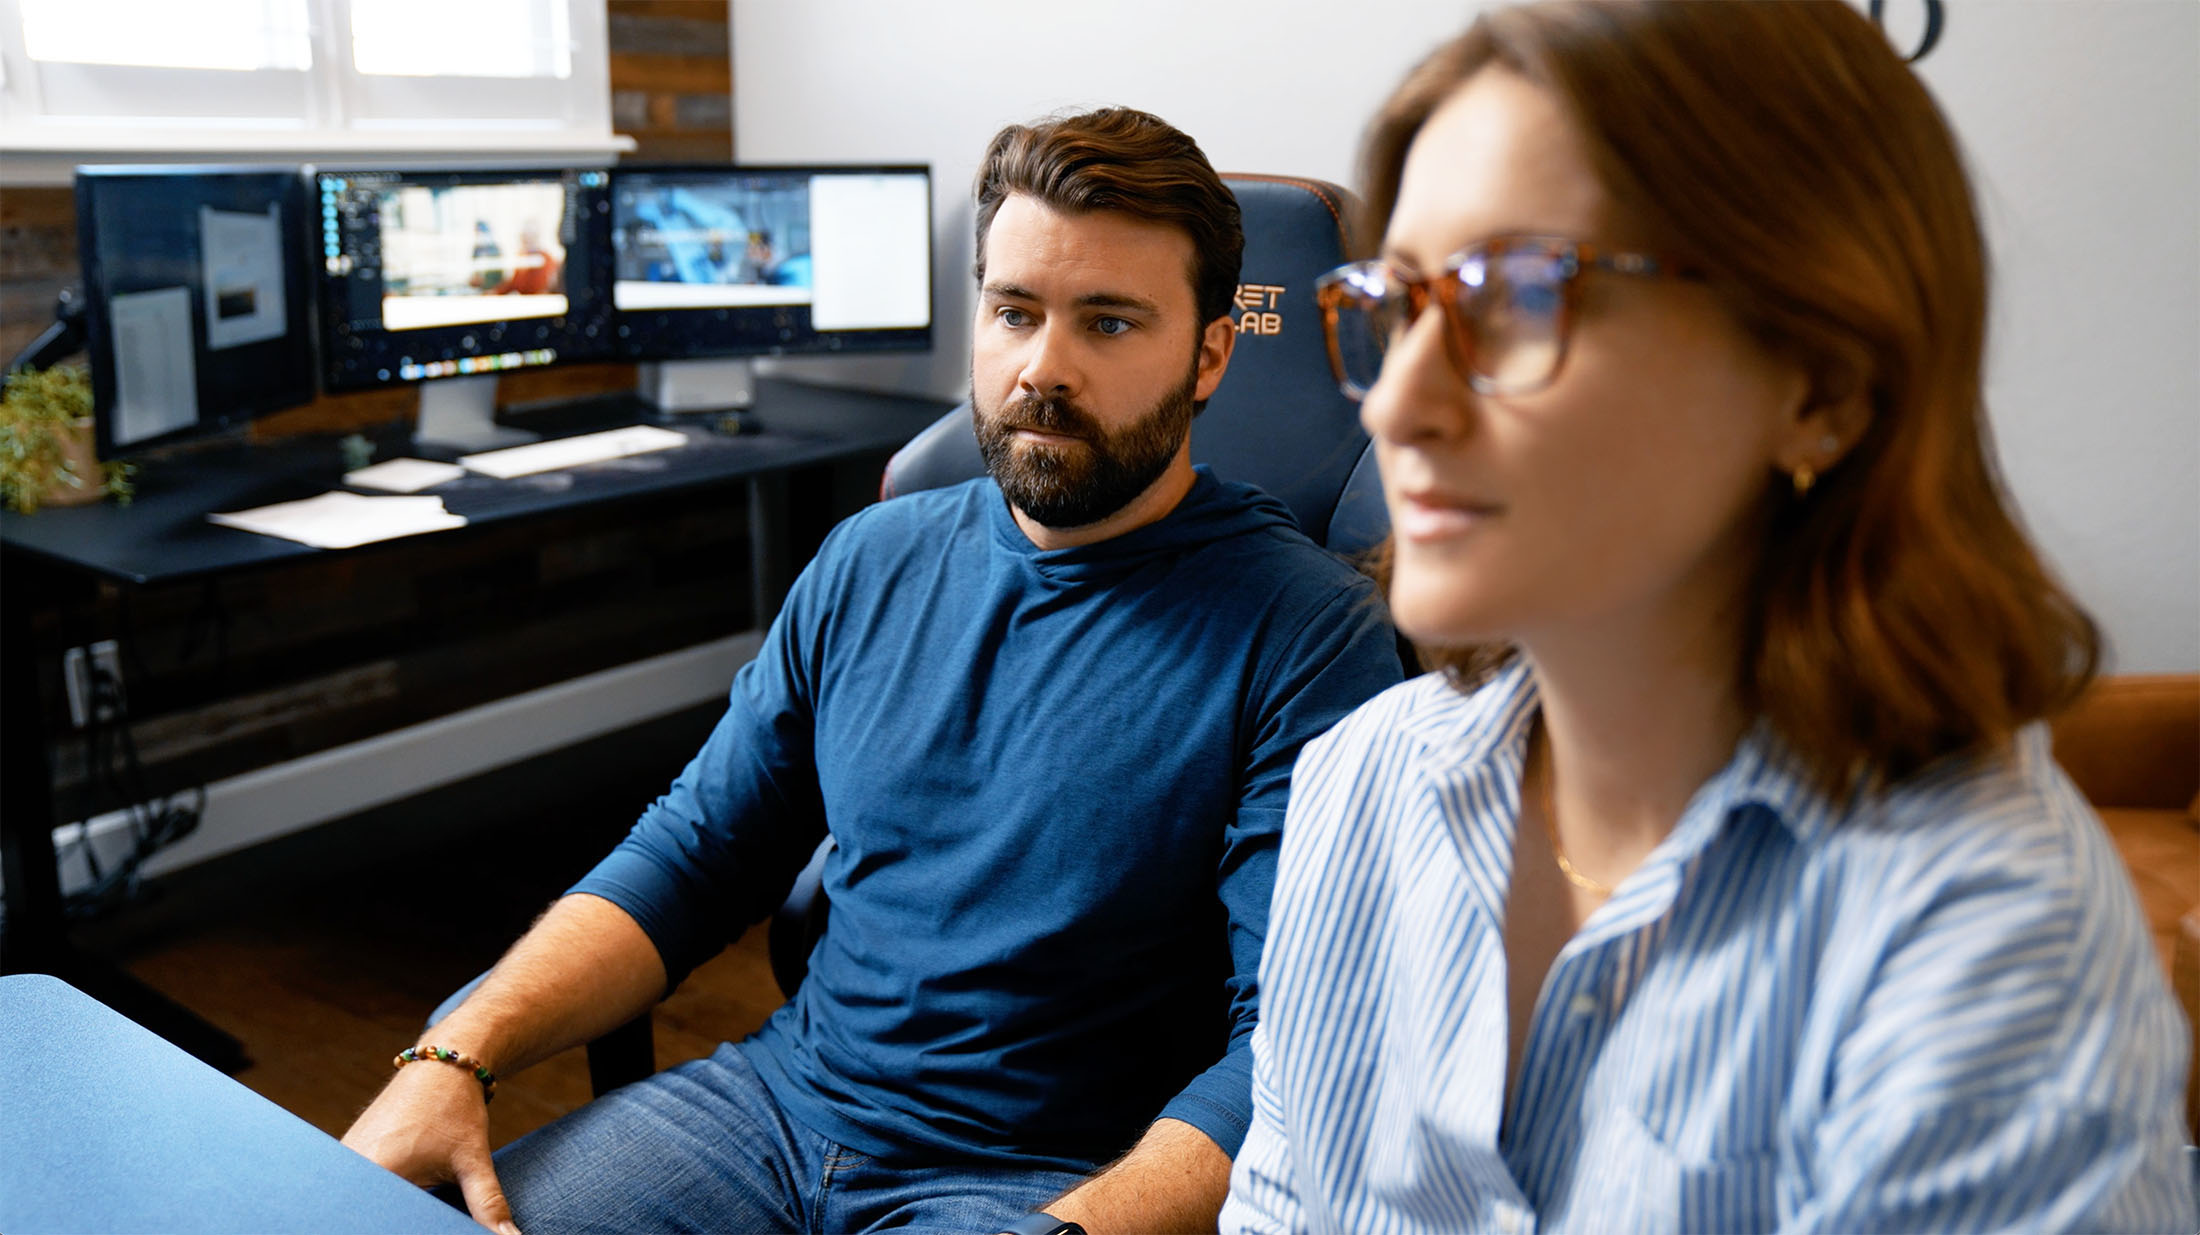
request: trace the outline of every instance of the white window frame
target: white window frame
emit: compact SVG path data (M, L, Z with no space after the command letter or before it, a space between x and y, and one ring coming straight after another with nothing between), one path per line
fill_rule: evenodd
M397 162L499 161L604 164L635 144L611 132L606 0L565 0L573 46L570 76L560 79L383 76L357 73L349 44L352 6L374 0L308 0L314 67L310 70L226 71L34 62L24 49L18 0L0 0L0 183L67 185L77 163L239 162L363 164ZM99 96L102 115L49 115L48 95ZM178 99L216 99L230 116L176 116Z

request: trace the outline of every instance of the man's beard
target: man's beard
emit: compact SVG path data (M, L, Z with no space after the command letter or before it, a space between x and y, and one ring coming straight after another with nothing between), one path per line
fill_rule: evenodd
M985 465L1011 504L1041 526L1059 530L1090 526L1120 511L1164 474L1186 438L1194 412L1195 371L1133 423L1111 434L1089 412L1064 399L1027 396L1014 399L998 409L985 409L973 390L973 425ZM1018 440L1018 429L1030 429L1082 439L1072 443L1046 443Z

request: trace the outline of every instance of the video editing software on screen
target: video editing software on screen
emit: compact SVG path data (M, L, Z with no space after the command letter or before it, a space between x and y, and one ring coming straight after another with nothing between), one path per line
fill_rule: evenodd
M525 173L320 172L316 177L321 242L324 381L331 388L367 386L610 356L612 304L603 259L608 218L608 173L600 170Z

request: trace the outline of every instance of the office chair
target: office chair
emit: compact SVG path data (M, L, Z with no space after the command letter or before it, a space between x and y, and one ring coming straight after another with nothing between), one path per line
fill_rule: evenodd
M1246 240L1236 307L1239 337L1227 376L1191 429L1193 462L1211 464L1221 477L1256 484L1283 502L1309 538L1340 555L1357 559L1388 534L1388 520L1368 440L1359 425L1356 405L1341 395L1329 363L1313 292L1314 279L1347 260L1349 195L1331 183L1285 177L1229 173L1222 178L1239 200ZM918 434L888 461L880 486L881 499L978 478L984 471L966 402ZM829 918L829 901L822 889L822 870L833 845L829 836L813 854L771 922L768 945L775 981L792 998ZM591 1084L598 1095L654 1071L651 1019L645 1014L588 1045ZM454 1008L480 982L478 978L436 1010L431 1025Z
M1192 461L1212 464L1220 476L1256 485L1284 502L1309 538L1348 558L1369 551L1388 534L1388 521L1367 438L1359 425L1356 405L1340 393L1328 359L1313 294L1315 279L1346 260L1348 194L1333 183L1232 172L1222 177L1240 202L1246 240L1236 308L1240 334L1227 376L1192 427ZM892 457L881 480L881 498L959 483L984 475L967 401L926 428Z

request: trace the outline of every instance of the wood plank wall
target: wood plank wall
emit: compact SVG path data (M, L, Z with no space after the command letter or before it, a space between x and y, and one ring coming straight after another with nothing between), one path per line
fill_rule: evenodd
M8 186L0 179L0 364L16 355L50 323L59 290L78 281L78 256L72 191L68 188Z
M729 13L726 0L609 0L610 73L614 130L635 139L638 147L627 162L718 161L730 158L733 150Z

